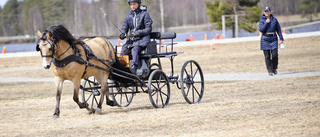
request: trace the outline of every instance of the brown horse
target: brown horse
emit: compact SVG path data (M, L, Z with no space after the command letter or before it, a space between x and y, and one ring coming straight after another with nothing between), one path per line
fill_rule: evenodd
M73 37L70 33L64 26L60 25L55 25L49 27L46 31L42 33L39 30L37 33L40 38L37 46L37 50L41 52L43 60L42 64L45 69L49 69L52 63L59 62L64 65L60 66L52 65L52 69L54 74L55 83L57 88L56 97L56 106L53 118L59 118L60 110L60 102L63 83L65 80L69 80L73 83L74 87L74 92L73 99L78 105L81 109L86 108L99 115L101 112L104 95L106 95L106 100L108 105L114 106L114 102L109 99L109 91L107 81L109 76L109 72L104 70L99 69L94 66L98 66L109 71L107 65L111 65L112 60L115 60L115 54L113 45L110 42L103 38L98 37L86 39L83 41L89 46L96 58L90 59L86 55L87 50L82 45L83 43L79 40ZM95 110L88 108L88 104L80 102L78 96L80 86L82 78L87 78L91 76L94 76L101 85L101 97L98 105ZM74 61L64 62L66 58L72 56L82 61ZM93 66L89 66L88 64L94 64ZM97 59L99 59L106 59L103 61Z

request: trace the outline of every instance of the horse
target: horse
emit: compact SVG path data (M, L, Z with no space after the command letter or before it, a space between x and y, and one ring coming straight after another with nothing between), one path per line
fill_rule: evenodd
M95 37L84 39L83 42L81 40L77 39L62 25L54 25L49 27L46 31L42 33L38 29L37 34L40 38L36 48L41 54L42 59L43 57L42 65L45 69L49 69L52 63L52 71L53 71L56 88L56 105L55 110L53 115L53 119L59 118L60 112L60 103L63 84L64 80L70 80L73 84L74 90L73 99L78 105L81 109L86 108L93 113L97 114L101 114L102 105L104 100L104 95L106 95L106 103L111 106L115 106L115 103L109 99L108 76L109 78L110 71L109 67L115 59L115 50L112 44L107 40L103 38L99 37ZM81 83L81 79L90 77L94 76L97 81L101 84L101 97L98 105L96 109L89 109L87 103L81 103L78 98L79 90ZM86 55L87 49L83 47L84 43L87 44L92 51L93 58L91 59ZM76 58L74 59L70 61L70 58ZM63 64L62 66L57 63Z

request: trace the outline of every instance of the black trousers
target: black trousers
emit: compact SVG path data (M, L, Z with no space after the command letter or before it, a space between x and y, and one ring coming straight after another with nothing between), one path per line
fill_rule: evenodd
M263 50L265 58L266 67L269 73L271 73L275 71L277 68L278 70L278 49L273 49L275 50Z
M136 65L139 64L139 55L138 55L143 49L142 47L138 46L136 46L132 48L128 48L127 44L126 46L125 44L122 48L121 55L127 55L131 54L132 56L132 60Z

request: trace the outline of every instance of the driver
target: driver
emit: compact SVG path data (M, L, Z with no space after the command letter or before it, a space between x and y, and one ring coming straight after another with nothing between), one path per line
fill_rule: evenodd
M138 54L146 47L150 40L150 34L152 30L152 24L153 22L146 10L143 10L140 8L141 4L141 0L128 0L128 4L130 5L131 9L131 11L127 13L122 26L121 33L119 37L122 40L126 38L126 34L130 31L130 35L128 36L129 40L124 44L122 48L121 55L127 55L131 53L132 57L132 59L130 62L130 69L132 73L136 73L137 68L139 63L138 64L139 60Z

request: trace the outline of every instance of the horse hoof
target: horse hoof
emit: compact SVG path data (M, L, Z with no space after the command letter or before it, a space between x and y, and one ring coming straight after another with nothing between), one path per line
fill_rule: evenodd
M59 118L59 115L54 115L53 118L54 120Z
M109 101L108 100L107 105L114 107L112 106L117 106L115 102L113 101Z
M96 108L95 111L95 115L100 115L101 113L101 109L100 108Z
M87 103L82 103L82 106L80 106L80 109L87 108L85 109L90 109L88 108L89 104Z
M92 109L86 109L88 110L88 114L90 114L90 115L95 113L95 109L91 108Z

